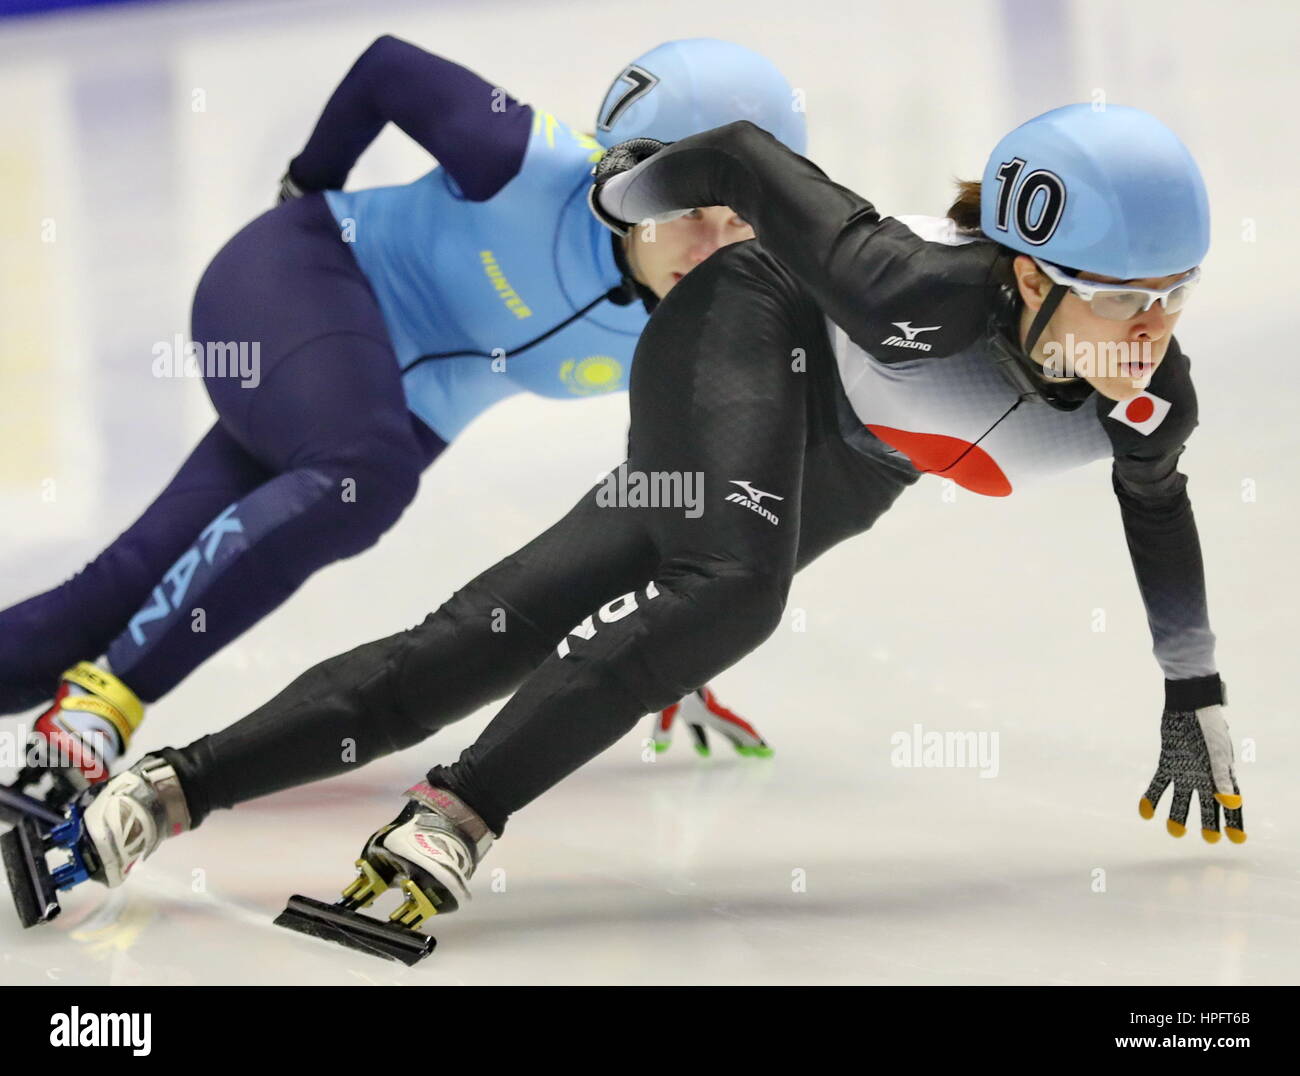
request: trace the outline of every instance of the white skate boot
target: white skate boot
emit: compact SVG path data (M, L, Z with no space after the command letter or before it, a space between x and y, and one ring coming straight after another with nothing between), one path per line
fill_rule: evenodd
M390 917L390 921L414 929L432 915L453 912L471 899L469 881L476 867L491 846L495 836L477 814L454 795L423 782L406 792L411 800L395 820L370 836L357 863L360 874L342 895L356 907L365 907L386 889L397 885L405 894L405 901Z
M496 836L477 813L453 794L423 782L405 793L411 800L394 821L370 835L356 863L359 875L343 890L341 899L332 905L296 893L274 923L299 933L411 965L427 957L437 943L423 928L431 917L455 910L470 899L469 879ZM404 900L385 922L361 912L391 887L404 893Z
M176 772L170 764L160 757L147 756L129 769L93 791L84 811L82 845L92 877L111 888L121 885L130 871L141 861L153 853L164 839L191 828L189 811Z

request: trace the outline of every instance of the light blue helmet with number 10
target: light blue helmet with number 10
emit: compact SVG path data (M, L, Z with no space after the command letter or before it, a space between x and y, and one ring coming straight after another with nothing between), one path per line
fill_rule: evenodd
M605 96L597 117L596 139L607 148L631 138L648 137L667 143L739 120L747 120L764 129L800 155L806 151L805 115L788 82L772 61L745 47L718 39L696 38L667 42L642 55L622 70Z
M1021 125L997 143L985 169L981 189L981 230L989 237L1014 250L1062 267L1128 280L1167 276L1190 270L1201 263L1210 245L1210 218L1205 184L1190 152L1170 129L1147 112L1128 107L1075 104L1052 110Z

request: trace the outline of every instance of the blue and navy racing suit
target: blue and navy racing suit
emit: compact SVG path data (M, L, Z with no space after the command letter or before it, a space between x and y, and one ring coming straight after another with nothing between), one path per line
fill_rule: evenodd
M467 69L392 37L381 37L362 55L335 91L289 174L305 195L255 218L218 253L200 280L192 307L192 334L218 418L155 502L86 568L62 585L0 612L0 713L14 713L48 699L64 668L106 654L112 668L145 702L156 700L206 659L280 605L317 569L372 546L412 502L422 472L477 414L518 391L575 400L626 388L633 350L654 297L628 279L620 250L585 205L589 172L601 149L590 137L514 99ZM409 185L353 192L340 191L359 155L390 121L435 157L438 167Z

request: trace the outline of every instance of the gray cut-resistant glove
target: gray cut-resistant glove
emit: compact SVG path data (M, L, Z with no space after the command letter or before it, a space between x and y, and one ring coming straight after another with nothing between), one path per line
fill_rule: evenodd
M1161 723L1161 751L1156 772L1138 808L1143 819L1154 818L1156 805L1168 785L1173 784L1173 792L1166 829L1174 837L1184 836L1192 791L1196 792L1201 814L1201 833L1206 842L1217 842L1220 837L1220 806L1229 840L1237 844L1246 841L1242 811L1242 800L1233 769L1234 756L1228 726L1223 713L1223 689L1217 676L1166 682L1166 704Z

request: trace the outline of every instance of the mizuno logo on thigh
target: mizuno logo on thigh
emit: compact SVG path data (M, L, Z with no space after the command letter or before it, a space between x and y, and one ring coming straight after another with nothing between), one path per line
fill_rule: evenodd
M732 492L725 497L726 501L740 505L749 509L760 515L774 525L779 525L779 517L770 510L762 506L761 502L765 498L769 498L775 501L783 501L783 497L757 488L747 480L730 480L731 484L739 486L744 492Z

